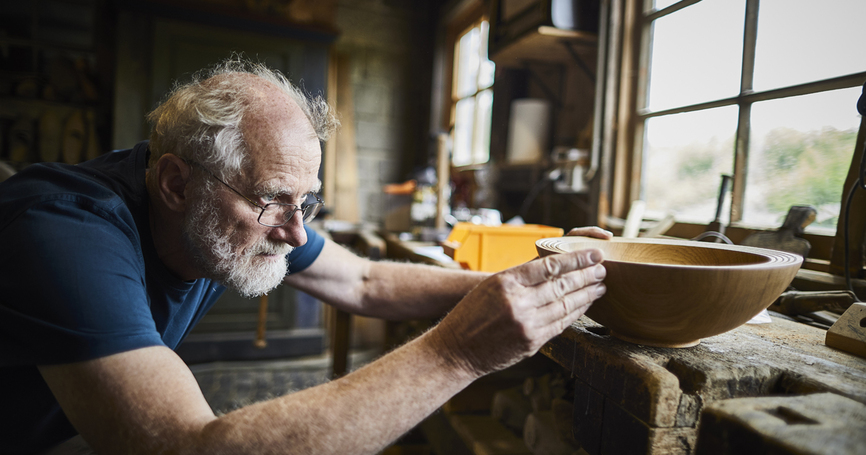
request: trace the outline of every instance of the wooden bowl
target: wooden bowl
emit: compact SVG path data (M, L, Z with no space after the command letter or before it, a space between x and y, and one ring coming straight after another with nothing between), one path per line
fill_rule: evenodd
M803 260L800 255L760 248L681 240L616 238L609 240L574 236L537 240L536 247L540 256L592 248L604 251L607 293L588 309L587 316L610 329L613 336L637 344L664 347L687 347L697 345L702 338L720 334L740 326L769 306L791 283Z

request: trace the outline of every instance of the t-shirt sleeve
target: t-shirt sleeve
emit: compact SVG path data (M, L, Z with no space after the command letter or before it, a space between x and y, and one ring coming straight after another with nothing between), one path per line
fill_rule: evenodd
M307 225L303 225L307 236L307 243L300 247L294 249L290 254L288 258L290 262L289 269L289 274L301 272L311 265L317 258L324 247L325 239L313 229Z
M20 214L0 232L0 287L5 294L0 302L0 338L2 345L14 347L0 354L0 365L51 364L86 360L142 347L163 344L152 317L146 290L144 265L134 221L119 201L116 206L101 205L85 198L69 196L61 199L41 203Z

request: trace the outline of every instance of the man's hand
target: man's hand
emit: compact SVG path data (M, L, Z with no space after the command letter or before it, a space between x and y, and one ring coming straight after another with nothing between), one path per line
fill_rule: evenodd
M573 228L565 235L570 236L581 236L597 238L607 240L613 239L613 234L609 231L594 226L592 227L585 227Z
M464 298L434 330L446 353L458 366L478 376L505 368L536 353L544 343L559 334L585 313L590 304L604 293L606 289L601 282L607 273L601 264L603 257L601 250L590 249L570 253L553 255L506 270L485 280ZM604 231L598 228L583 228L575 231L605 238Z

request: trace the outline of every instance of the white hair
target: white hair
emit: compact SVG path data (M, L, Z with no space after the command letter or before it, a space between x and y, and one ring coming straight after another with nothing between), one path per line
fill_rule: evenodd
M152 126L150 142L151 166L165 153L172 153L185 160L192 160L202 164L223 178L243 171L248 155L240 125L249 105L248 83L236 78L213 78L220 75L235 74L251 74L274 84L295 101L310 121L321 141L325 141L332 135L339 123L330 107L321 95L308 96L281 73L262 64L245 60L237 54L212 67L195 73L190 82L178 85L170 92L166 100L146 117Z

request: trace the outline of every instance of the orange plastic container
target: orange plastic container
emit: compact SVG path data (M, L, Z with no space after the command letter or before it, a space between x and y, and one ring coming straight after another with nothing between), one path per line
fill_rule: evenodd
M541 225L528 225L518 226L504 225L493 227L460 222L456 225L443 245L444 252L451 257L464 268L479 271L497 272L529 261L538 256L535 244L538 239L553 237L560 237L564 235L564 229Z

